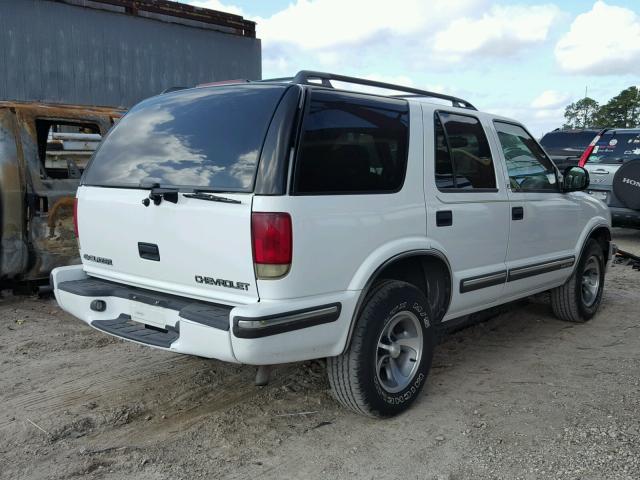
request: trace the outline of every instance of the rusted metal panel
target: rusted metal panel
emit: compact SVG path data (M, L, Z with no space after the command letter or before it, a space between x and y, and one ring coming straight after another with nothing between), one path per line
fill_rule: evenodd
M238 35L254 38L256 37L255 22L246 20L242 16L167 0L53 0L55 1L88 7L95 7L101 5L107 5L118 7L121 12L133 15L141 15L147 12L159 15L159 18L168 21L176 21L183 19L223 27Z
M9 108L0 108L0 278L18 275L26 270L28 258L24 234L25 230L24 206L24 185L15 137L14 112Z
M0 65L7 66L0 76L0 99L93 105L107 105L128 108L140 101L175 86L191 86L206 82L235 78L259 79L261 75L261 40L244 35L246 22L242 22L243 35L233 34L237 26L227 27L206 23L199 16L202 11L183 6L182 11L198 16L199 21L140 9L137 16L112 10L123 8L90 0L70 0L63 2L48 0L0 0ZM234 23L233 17L229 16L225 21Z
M79 182L78 178L51 178L44 167L38 148L38 141L47 143L48 136L38 139L37 121L63 122L94 125L104 136L115 120L123 115L123 110L104 107L81 107L77 106L14 102L0 102L0 236L2 248L0 255L0 279L33 280L47 277L52 268L79 262L76 240L73 231L73 200ZM59 139L69 138L73 141L78 137L71 134L61 134Z

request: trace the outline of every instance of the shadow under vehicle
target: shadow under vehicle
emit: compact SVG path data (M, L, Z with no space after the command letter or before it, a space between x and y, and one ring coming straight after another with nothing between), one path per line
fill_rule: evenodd
M84 168L102 138L117 119L123 115L123 110L106 107L94 107L26 102L0 101L0 284L14 284L46 279L53 268L79 262L77 243L74 235L73 216L73 200Z

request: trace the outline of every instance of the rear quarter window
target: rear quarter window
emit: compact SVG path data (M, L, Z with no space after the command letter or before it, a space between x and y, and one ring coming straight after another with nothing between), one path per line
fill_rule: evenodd
M405 100L368 97L363 95L317 90L312 90L307 111L303 121L301 139L296 161L294 177L294 194L341 194L390 193L400 190L404 181L407 161L409 137L409 106Z
M483 189L496 190L495 172L491 152L487 138L481 123L476 117L439 111L434 114L435 134L435 169L436 185L439 190L444 191Z
M588 159L588 163L599 164L620 164L630 160L640 159L640 131L632 132L614 132L603 134L594 147Z
M564 151L577 154L584 151L597 134L597 131L587 131L585 132L551 132L544 135L540 141L541 146L549 151Z

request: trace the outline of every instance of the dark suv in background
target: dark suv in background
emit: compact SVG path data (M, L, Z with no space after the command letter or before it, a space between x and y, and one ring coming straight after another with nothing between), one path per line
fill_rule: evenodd
M593 129L557 129L547 133L541 138L540 143L559 169L561 171L570 166L577 166L581 156L590 143L601 130Z

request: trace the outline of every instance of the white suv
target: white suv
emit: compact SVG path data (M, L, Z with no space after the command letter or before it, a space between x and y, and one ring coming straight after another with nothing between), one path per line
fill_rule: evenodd
M424 385L430 367L439 323L550 289L554 312L562 319L579 322L592 318L600 304L610 246L610 214L604 204L580 191L588 186L588 173L576 166L561 174L522 124L481 112L462 99L409 88L318 72L300 72L293 78L182 90L147 99L133 108L107 136L86 170L77 195L76 214L82 265L55 269L51 276L59 306L97 329L135 342L172 351L245 364L268 365L326 357L330 383L339 402L357 412L375 416L391 416L408 408ZM332 80L395 90L403 95L383 96L334 89Z

